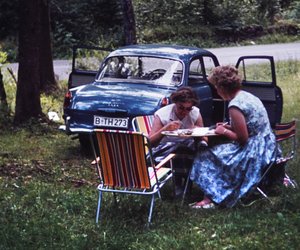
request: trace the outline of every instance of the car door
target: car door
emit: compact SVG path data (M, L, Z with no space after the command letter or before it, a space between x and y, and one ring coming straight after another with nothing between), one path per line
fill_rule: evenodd
M243 77L242 86L243 90L247 91L253 94L259 98L263 103L268 113L268 114L272 128L277 123L281 121L283 105L283 101L282 92L279 86L277 86L276 80L276 76L274 60L272 56L243 56L238 59L236 66L239 70L239 72Z
M205 126L211 126L211 125L221 121L224 119L224 101L217 95L215 90L208 81L207 76L211 73L212 69L219 65L217 58L213 55L205 55L207 54L193 57L189 64L187 83L188 86L192 87L197 94L200 100L200 104L199 106L204 123Z
M74 46L73 49L72 66L72 70L69 76L68 85L69 89L93 82L94 82L96 76L99 69L100 65L104 59L112 50L107 48L94 47L84 46Z

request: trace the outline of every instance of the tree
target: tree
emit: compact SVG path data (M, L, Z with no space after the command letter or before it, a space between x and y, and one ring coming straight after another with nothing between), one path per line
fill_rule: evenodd
M277 15L280 11L280 0L257 0L257 5L258 5L257 9L259 14L260 21L261 20L267 19L271 24L274 24L276 13Z
M40 55L39 51L40 39L40 31L41 27L40 23L41 7L41 0L19 0L19 14L20 18L19 33L19 60L18 79L14 123L17 124L23 123L31 118L38 118L42 116L42 112L40 98Z
M125 45L136 44L137 42L136 35L136 31L134 11L133 7L132 2L131 0L122 0L122 5L124 21L124 25L123 27L125 39Z
M40 33L39 38L40 36L39 45L39 65L40 71L39 69L40 81L40 89L42 92L49 93L54 89L56 89L57 85L54 75L53 61L52 54L51 38L50 33L50 21L49 4L49 0L42 0L40 3L40 9L41 13L40 18Z
M25 1L19 0L19 65L15 113L14 122L17 124L24 122L31 118L40 118L45 116L42 112L40 98L40 94L42 91L47 93L56 88L57 84L54 77L54 73L52 57L52 51L50 33L49 0L29 0Z

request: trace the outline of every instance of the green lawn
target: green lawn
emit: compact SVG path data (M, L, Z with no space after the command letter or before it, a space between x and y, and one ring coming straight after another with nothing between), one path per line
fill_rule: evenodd
M97 182L96 171L90 163L92 158L81 153L78 141L74 140L57 130L57 124L29 124L22 128L13 128L9 124L1 127L0 136L0 249L300 249L300 196L299 189L283 188L276 195L271 197L273 204L261 199L249 207L237 206L231 209L220 209L201 211L190 210L187 205L181 206L180 201L172 198L170 185L163 190L163 202L157 200L153 215L153 223L148 230L145 226L147 216L149 201L143 197L127 196L119 198L118 206L114 203L111 195L105 193L102 211L102 224L95 225L95 217L97 198L96 186ZM300 106L300 62L291 61L287 63L277 63L277 80L283 91L284 99L284 108L283 121L296 119L299 128ZM297 148L296 158L288 167L288 173L300 183L300 171L299 148ZM57 99L53 97L43 97L44 106L56 105ZM201 194L195 187L192 194L194 198ZM299 132L297 136L299 142Z

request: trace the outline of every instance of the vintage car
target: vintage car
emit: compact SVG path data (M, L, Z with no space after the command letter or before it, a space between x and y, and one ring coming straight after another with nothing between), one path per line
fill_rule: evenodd
M65 94L64 107L64 117L65 125L61 127L69 134L78 134L82 145L87 145L87 132L97 128L132 130L132 119L137 116L153 114L157 110L170 102L169 97L172 92L182 86L191 86L197 93L201 101L199 106L205 125L209 126L220 121L226 120L227 103L222 100L206 78L213 68L219 65L217 57L208 50L193 47L168 45L133 45L120 48L109 53L103 60L92 56L93 60L100 64L99 71L75 68L76 62L79 58L75 47L73 59L73 65L69 80L69 91ZM276 84L275 69L273 58L268 56L247 56L239 58L236 65L244 76L243 88L257 96L262 100L268 112L272 126L281 120L283 100L281 90ZM88 55L81 59L87 60Z

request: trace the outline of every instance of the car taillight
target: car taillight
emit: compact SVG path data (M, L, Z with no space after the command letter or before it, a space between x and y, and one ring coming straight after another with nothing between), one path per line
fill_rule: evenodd
M169 99L166 97L164 97L163 99L162 97L161 104L160 106L163 107L169 104Z
M66 108L70 105L71 101L72 95L70 91L69 91L65 94L64 103L64 108Z

